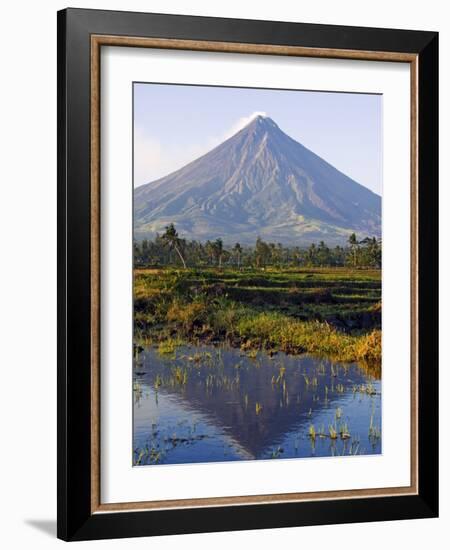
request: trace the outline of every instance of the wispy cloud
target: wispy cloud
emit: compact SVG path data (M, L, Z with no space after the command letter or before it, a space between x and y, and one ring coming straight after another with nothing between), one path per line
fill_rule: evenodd
M248 124L255 118L258 116L264 116L264 117L268 116L266 112L262 111L255 111L247 116L239 118L228 131L223 139L223 140L227 139L232 136L243 128Z
M221 135L213 136L205 136L204 141L192 144L174 145L163 147L158 138L147 133L144 128L136 124L134 131L134 186L136 187L165 176L208 152L215 147L238 132L258 116L268 116L264 111L255 111L249 115L238 119L232 126Z
M138 186L143 184L149 182L149 175L159 171L160 168L163 163L161 144L155 138L145 135L145 133L140 127L135 127L134 134L134 185Z
M193 160L201 156L221 142L211 138L202 143L171 145L163 145L157 137L146 133L144 129L136 125L134 132L134 186L137 187L165 176L182 167Z

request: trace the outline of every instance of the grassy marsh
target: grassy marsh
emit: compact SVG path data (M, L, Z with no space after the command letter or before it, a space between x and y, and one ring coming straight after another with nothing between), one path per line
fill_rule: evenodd
M158 269L136 269L134 275L135 317L135 335L137 341L158 344L160 353L173 354L175 348L183 342L200 343L225 342L234 347L239 347L251 356L257 350L265 350L272 354L281 351L292 354L308 353L345 362L357 361L375 369L380 369L381 353L381 271L373 269L359 270L348 268L279 269L275 268L238 270L230 268L220 269L213 268L180 270L173 268Z

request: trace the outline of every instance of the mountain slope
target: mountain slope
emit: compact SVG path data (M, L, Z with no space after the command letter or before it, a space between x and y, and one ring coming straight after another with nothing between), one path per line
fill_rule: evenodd
M373 235L379 236L381 232L381 198L342 173L315 154L285 134L270 118L258 116L236 134L203 156L165 177L134 189L134 220L135 238L152 237L157 232L162 232L167 224L174 223L183 238L205 240L221 237L225 243L241 242L251 244L260 236L266 240L288 244L305 244L322 239L329 243L340 243L345 241L350 233L355 232L360 236Z

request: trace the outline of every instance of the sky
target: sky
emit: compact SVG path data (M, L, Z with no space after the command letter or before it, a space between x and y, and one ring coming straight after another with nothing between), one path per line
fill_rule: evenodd
M134 83L134 183L136 187L155 180L172 172L209 151L242 128L257 114L262 114L273 119L284 132L362 185L381 195L382 179L382 95L286 90L277 90L142 83Z

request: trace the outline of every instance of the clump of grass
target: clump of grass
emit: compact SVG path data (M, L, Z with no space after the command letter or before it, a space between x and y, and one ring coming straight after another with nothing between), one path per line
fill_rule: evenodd
M189 355L185 356L188 362L193 363L197 366L205 365L209 366L213 366L215 365L212 354L209 352L197 352L192 355Z
M348 427L346 423L342 423L340 426L340 427L339 431L341 439L349 439L351 436Z
M154 385L155 389L158 389L161 385L162 387L163 381L160 375L158 374L155 379Z
M335 426L331 425L329 425L329 429L330 439L335 440L339 437L338 436L337 431Z
M274 459L279 458L284 451L284 449L280 446L278 446L277 449L272 450L271 455L270 453L270 458Z
M381 438L381 429L377 426L374 425L374 416L373 412L370 419L370 423L368 433L369 440L373 443L374 443Z
M280 367L278 376L275 379L275 376L272 376L272 383L273 385L277 385L283 382L284 387L284 391L286 387L285 382L285 376L286 368L284 367Z
M168 339L160 341L158 345L158 353L161 355L174 355L176 350L183 342L179 339L168 338Z
M322 424L319 429L318 435L320 438L324 438L326 437L325 428L323 424Z
M140 382L135 381L133 384L133 391L136 404L137 403L139 403L143 395L143 391L142 384L138 383Z
M377 394L377 392L373 384L369 383L367 384L363 384L358 386L354 386L353 389L354 393L358 392L361 394L366 394L370 396L373 396Z
M188 374L187 369L183 369L180 367L176 367L171 370L172 376L172 380L174 384L175 385L179 385L183 386L187 384L188 376Z
M360 442L358 441L352 441L349 449L348 452L349 455L359 455L360 453Z
M339 331L327 323L313 322L306 322L292 319L277 313L260 313L255 315L247 315L240 319L237 325L237 330L241 338L263 348L271 349L275 348L288 353L299 353L308 352L321 356L326 356L348 362L361 360L372 361L381 360L381 332L376 330L368 335L358 336L350 335Z
M153 447L149 448L147 445L143 448L139 448L134 451L135 457L133 462L134 466L146 464L156 464L162 461L163 455L162 451Z
M239 320L246 312L246 308L230 300L216 300L214 311L210 311L208 322L210 327L214 334L219 335L232 335L235 333L237 324Z

